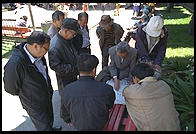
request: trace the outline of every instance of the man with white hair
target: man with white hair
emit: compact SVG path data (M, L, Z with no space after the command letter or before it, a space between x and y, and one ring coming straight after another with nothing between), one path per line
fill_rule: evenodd
M143 26L139 28L136 34L136 44L135 46L138 51L139 61L142 62L146 62L150 65L154 67L160 72L162 71L161 65L164 59L166 51L167 43L168 32L166 28L163 26L164 22L161 16L153 16L150 20L146 26Z
M132 82L132 77L131 72L132 68L136 65L137 61L137 51L136 49L129 46L127 42L121 42L115 46L114 46L109 49L109 53L111 60L111 64L110 62L109 69L110 73L114 80L114 89L119 90L120 86L120 82L119 80L125 79L129 80L128 81L130 85Z

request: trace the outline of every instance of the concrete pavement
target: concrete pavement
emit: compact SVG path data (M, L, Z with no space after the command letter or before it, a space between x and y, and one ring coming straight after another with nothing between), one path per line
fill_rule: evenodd
M22 107L18 97L17 96L13 96L5 92L4 87L3 79L2 80L2 130L5 131L36 131L36 130L33 124L25 110ZM63 127L62 131L75 131L74 127L69 127L60 117L60 97L58 93L57 87L56 76L54 72L49 67L49 73L54 91L53 98L54 119L54 126L60 125ZM132 10L126 10L123 8L124 9L120 9L120 16L113 16L114 12L113 10L109 11L105 11L104 14L106 14L111 15L115 22L121 25L126 32L126 27L127 28L128 28L132 25L133 21L131 20L132 14ZM101 64L102 58L100 48L98 43L99 41L96 35L96 27L95 27L90 30L90 39L92 46L91 45L92 54L97 56L99 60L99 64L97 70L97 74L100 72L101 68ZM86 11L89 15L89 24L88 22L89 28L90 28L97 24L100 20L101 16L103 15L102 11L98 10L94 10L96 11ZM67 17L71 17L77 19L77 14L82 11L70 11ZM3 68L6 63L9 59L2 59L2 75L4 72ZM51 16L51 11L49 11L47 16ZM127 33L125 32L122 39L123 40L126 34ZM48 56L46 53L46 58L48 61ZM3 78L3 74L2 77Z

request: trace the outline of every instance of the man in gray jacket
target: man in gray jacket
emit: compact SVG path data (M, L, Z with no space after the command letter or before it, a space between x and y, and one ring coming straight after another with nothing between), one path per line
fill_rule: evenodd
M101 20L99 24L101 26L98 26L96 32L97 36L100 40L99 41L100 48L102 52L102 68L103 70L104 66L108 66L108 60L109 56L108 52L109 48L119 43L122 40L120 40L123 35L124 31L120 25L115 23L113 23L113 19L108 15L103 15L101 18Z
M62 22L65 16L63 12L58 10L56 10L52 15L52 22L54 23L51 24L49 30L48 28L48 33L46 33L50 36L51 40L59 31L62 24Z
M109 49L109 53L111 60L111 64L110 62L109 69L110 73L114 80L114 88L117 90L119 90L120 85L119 84L119 80L124 79L126 78L129 82L131 85L132 81L132 77L131 72L132 68L136 65L137 61L137 51L136 49L129 46L127 42L120 42L119 44Z

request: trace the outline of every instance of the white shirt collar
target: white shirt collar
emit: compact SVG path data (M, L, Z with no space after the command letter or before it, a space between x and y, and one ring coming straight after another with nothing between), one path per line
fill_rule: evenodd
M36 62L34 61L41 59L39 58L34 58L29 52L26 48L27 44L28 43L26 43L23 48L27 54L32 63Z

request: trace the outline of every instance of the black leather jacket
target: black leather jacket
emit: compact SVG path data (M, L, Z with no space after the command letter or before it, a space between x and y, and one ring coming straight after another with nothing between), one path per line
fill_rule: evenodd
M76 50L73 45L72 40L66 40L58 33L52 38L51 42L50 47L48 54L49 58L49 62L50 68L56 72L57 80L58 85L59 89L62 89L67 81L69 81L76 77L79 73L77 67L77 59L78 55Z

